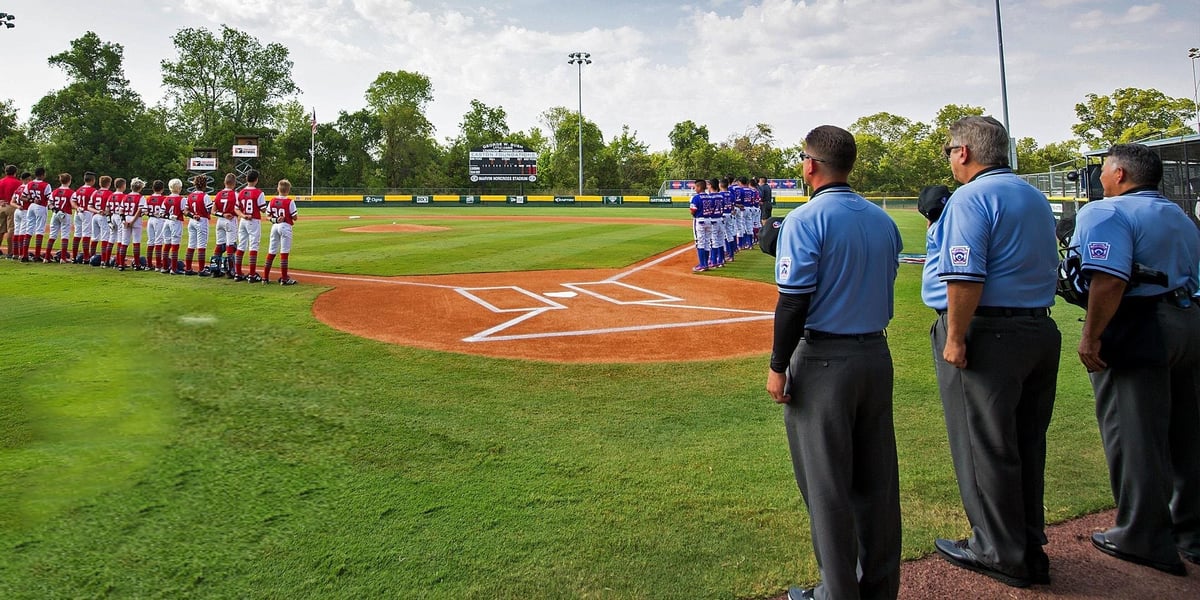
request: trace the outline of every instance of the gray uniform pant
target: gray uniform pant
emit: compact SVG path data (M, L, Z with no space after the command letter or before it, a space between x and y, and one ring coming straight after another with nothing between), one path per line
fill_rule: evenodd
M961 370L943 360L946 337L946 315L941 315L931 330L934 361L945 417L951 453L964 510L973 530L968 546L981 560L1006 573L1021 577L1031 576L1027 565L1037 563L1046 541L1043 499L1047 431L1053 411L1062 337L1050 316L973 317L967 335L967 367Z
M893 365L885 337L866 339L801 340L790 364L791 402L784 407L784 418L796 480L809 512L812 541L822 580L815 596L820 599L895 599L899 591L901 534L897 460L892 410Z
M1091 374L1101 435L1110 474L1110 483L1117 506L1116 525L1106 534L1122 551L1163 563L1178 563L1176 548L1200 556L1200 307L1180 308L1165 302L1154 306L1164 339L1168 365L1163 367L1111 368Z

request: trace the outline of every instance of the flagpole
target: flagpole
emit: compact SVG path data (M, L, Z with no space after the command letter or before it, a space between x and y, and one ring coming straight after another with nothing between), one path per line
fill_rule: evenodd
M315 113L315 106L312 113L310 141L310 198L315 195L315 135L317 127L317 123Z

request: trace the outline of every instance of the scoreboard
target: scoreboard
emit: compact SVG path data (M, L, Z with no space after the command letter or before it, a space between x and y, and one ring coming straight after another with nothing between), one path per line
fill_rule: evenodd
M488 144L472 149L469 153L469 174L471 182L502 181L537 181L537 153L517 144L501 142Z

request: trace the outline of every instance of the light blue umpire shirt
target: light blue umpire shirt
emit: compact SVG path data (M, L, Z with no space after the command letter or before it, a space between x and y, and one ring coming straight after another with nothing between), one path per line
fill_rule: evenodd
M1057 278L1058 257L1054 215L1044 194L1018 177L1007 167L994 167L982 171L951 195L940 218L930 229L927 236L927 259L923 274L922 297L926 304L937 311L947 310L946 283L952 281L984 283L979 306L1018 308L1043 308L1053 305Z
M776 280L780 294L812 294L805 328L835 334L861 334L884 330L893 316L894 286L902 244L897 225L882 209L861 197L845 184L831 184L816 190L807 203L789 213L783 221L777 242Z

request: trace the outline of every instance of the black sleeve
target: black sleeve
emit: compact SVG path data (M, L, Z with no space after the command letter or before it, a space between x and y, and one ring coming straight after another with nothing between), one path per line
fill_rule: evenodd
M770 369L778 373L783 373L788 367L791 357L803 334L812 294L786 294L780 293L775 312L773 347L770 362Z

